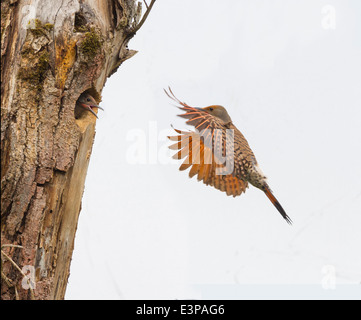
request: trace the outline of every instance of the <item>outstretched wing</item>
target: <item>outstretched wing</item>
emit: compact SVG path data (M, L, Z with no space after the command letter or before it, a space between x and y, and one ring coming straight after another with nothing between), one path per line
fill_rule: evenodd
M230 195L237 196L244 192L249 184L235 175L234 143L232 135L233 131L226 127L220 119L199 108L194 108L176 98L171 89L169 87L169 92L165 91L170 98L181 105L179 108L186 113L179 116L188 119L186 123L192 125L196 128L196 132L186 132L174 129L179 135L167 138L178 142L169 147L173 150L180 150L172 157L176 159L185 159L180 168L181 171L190 168L189 177L197 176L198 181L203 181L206 185L210 185Z
M177 107L186 113L177 116L187 119L186 123L195 127L196 131L200 136L205 146L211 149L215 157L220 161L228 162L229 166L232 162L232 169L234 166L234 156L235 158L234 149L234 130L225 126L222 120L200 108L192 107L176 98L171 89L169 87L169 93L165 90L164 90L168 97L181 105Z
M200 108L192 107L176 98L171 89L169 87L169 93L165 90L164 90L168 97L179 104L181 106L177 106L180 110L185 111L185 113L177 116L187 119L186 124L194 126L197 131L202 135L202 139L207 147L212 148L212 142L217 141L226 140L222 138L222 134L225 133L226 129L223 124L222 120L212 115ZM214 136L216 135L221 135L218 137Z
M194 132L187 132L175 129L174 129L179 135L167 137L172 141L177 141L168 148L174 150L180 150L172 157L175 159L185 159L179 169L182 171L190 168L189 175L190 179L197 174L197 180L214 187L219 190L224 192L228 195L232 195L234 197L242 194L248 186L247 182L232 175L232 173L224 174L227 170L225 163L220 163L215 157L212 149L206 146L198 133Z

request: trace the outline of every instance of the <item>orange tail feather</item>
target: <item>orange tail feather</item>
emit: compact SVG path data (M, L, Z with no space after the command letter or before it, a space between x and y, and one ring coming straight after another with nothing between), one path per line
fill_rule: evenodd
M270 200L280 213L287 222L287 223L292 224L292 221L280 204L273 194L268 186L266 186L264 190L265 193Z

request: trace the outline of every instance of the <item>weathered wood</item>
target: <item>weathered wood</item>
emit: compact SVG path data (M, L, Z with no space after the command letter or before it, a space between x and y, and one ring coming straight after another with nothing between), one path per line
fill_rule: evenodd
M88 111L78 119L74 118L75 103L82 92L89 91L100 103L102 89L108 77L115 72L121 63L133 56L136 52L128 49L127 44L139 27L140 15L140 5L133 0L85 1L30 0L24 1L6 0L1 2L2 15L1 26L1 186L1 244L21 245L22 247L4 247L2 257L2 299L31 299L31 291L21 284L23 276L5 256L10 257L21 269L25 266L34 267L36 287L34 293L36 299L62 299L65 293L86 174L95 133L95 117Z

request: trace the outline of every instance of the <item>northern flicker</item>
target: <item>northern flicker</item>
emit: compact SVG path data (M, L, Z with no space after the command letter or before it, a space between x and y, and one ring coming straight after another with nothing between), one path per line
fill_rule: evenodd
M96 118L98 118L97 114L94 112L93 108L97 108L103 110L105 110L99 106L95 100L89 93L85 92L81 94L76 103L75 111L75 116L77 119L81 117L81 115L84 111L84 109L91 112Z
M165 90L167 96L179 104L178 108L186 112L178 116L187 119L186 123L195 127L196 132L188 131L184 131L173 129L180 135L167 137L172 141L178 141L169 147L171 150L180 150L172 157L175 159L181 159L186 158L178 170L182 171L191 167L189 174L190 179L197 174L198 181L202 181L206 184L235 197L241 195L248 187L248 183L263 191L287 222L291 224L291 220L273 194L267 183L266 178L259 167L256 158L243 134L236 128L225 108L218 105L214 105L204 108L198 108L190 106L176 98L169 87L169 93Z

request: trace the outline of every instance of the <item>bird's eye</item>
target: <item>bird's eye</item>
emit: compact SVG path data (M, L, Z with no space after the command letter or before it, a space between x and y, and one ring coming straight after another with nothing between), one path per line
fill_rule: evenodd
M213 111L213 108L209 108L209 111Z
M89 98L87 98L87 101L90 102L92 100Z

